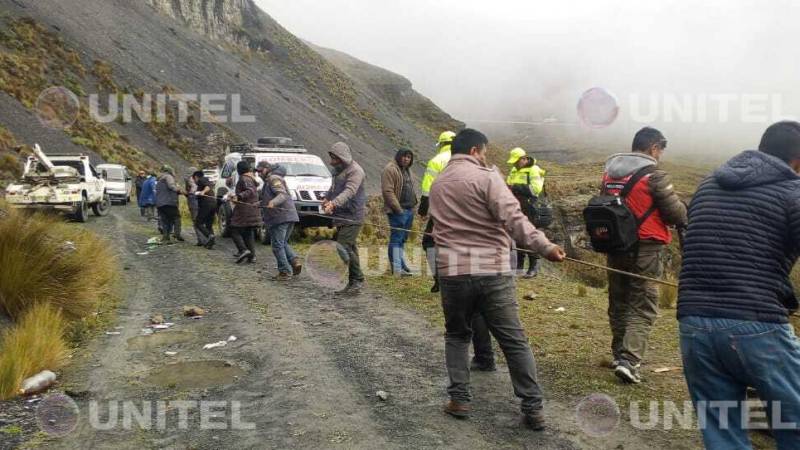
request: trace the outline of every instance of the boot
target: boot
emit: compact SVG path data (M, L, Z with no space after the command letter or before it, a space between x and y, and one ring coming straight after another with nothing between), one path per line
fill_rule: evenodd
M438 293L440 290L438 277L434 277L434 283L430 290L431 293Z

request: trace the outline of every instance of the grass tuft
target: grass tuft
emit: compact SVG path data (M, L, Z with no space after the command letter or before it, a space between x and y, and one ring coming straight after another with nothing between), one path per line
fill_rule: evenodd
M62 310L64 317L69 320L77 320L96 312L103 300L109 296L112 282L115 276L115 257L110 251L110 245L90 232L61 222L56 219L39 214L29 215L11 210L0 221L0 283L0 310L14 320L19 320L28 309L41 302L46 302Z
M18 324L5 332L0 343L0 399L9 399L17 394L24 379L44 370L56 370L63 365L67 352L67 346L63 338L65 327L65 321L60 311L51 305L40 303L25 312Z

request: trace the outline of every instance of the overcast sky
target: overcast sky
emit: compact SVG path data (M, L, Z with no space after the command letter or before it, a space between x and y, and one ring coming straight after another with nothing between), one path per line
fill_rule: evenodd
M551 116L567 122L576 121L575 106L583 90L600 85L615 94L621 107L620 122L630 119L635 105L641 113L658 113L652 122L678 130L680 125L745 135L751 141L756 130L763 130L774 114L800 116L800 63L797 47L800 42L800 2L789 0L634 1L614 0L415 0L393 1L359 0L255 0L260 6L294 34L319 45L334 48L408 77L420 91L461 120L535 120ZM741 119L740 98L725 106L712 102L715 95L749 96L766 104L766 120L752 120L743 128L733 124ZM686 109L683 118L666 117L664 102L674 101ZM698 104L705 104L707 119L697 119L701 114ZM720 121L719 108L725 109L731 117ZM780 94L780 101L766 97Z

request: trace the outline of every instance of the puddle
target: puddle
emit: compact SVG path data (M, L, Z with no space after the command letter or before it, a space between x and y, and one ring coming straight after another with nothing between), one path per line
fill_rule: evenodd
M235 365L219 360L209 361L191 361L165 365L152 371L142 380L146 383L171 388L206 388L234 383L235 378L244 375L245 371Z
M138 336L129 338L127 342L129 349L136 350L147 350L158 349L162 347L192 341L195 337L193 333L178 331L171 331L169 332L159 332L149 335Z

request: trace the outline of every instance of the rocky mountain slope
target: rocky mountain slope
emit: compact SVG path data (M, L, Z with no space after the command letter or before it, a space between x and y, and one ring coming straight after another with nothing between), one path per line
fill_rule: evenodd
M0 95L6 96L0 104L0 171L11 162L14 146L47 140L48 148L77 146L103 160L122 162L135 168L154 167L165 161L184 168L192 164L210 165L218 161L225 144L270 135L290 136L316 154L323 156L334 141L346 140L367 171L371 187L377 185L379 170L399 145L413 148L424 160L436 134L443 128L456 128L462 125L413 90L408 80L333 51L319 52L284 29L250 0L123 0L48 2L29 0L0 0ZM101 110L108 102L107 97L125 93L140 99L146 94L238 94L242 100L242 114L256 117L253 123L213 122L201 121L198 103L189 103L189 121L179 122L177 106L170 103L164 122L122 121L100 124L88 117L88 94L100 94ZM43 127L31 112L41 91L51 86L66 86L80 98L81 112L73 126L55 133ZM381 83L370 81L370 74L380 74Z

